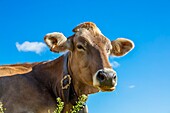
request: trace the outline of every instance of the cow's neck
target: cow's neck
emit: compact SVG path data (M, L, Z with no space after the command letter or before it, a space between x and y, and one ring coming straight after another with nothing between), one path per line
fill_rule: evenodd
M72 80L74 88L77 95L78 96L80 96L84 94L86 95L98 92L99 90L98 89L93 87L93 86L88 85L84 83L79 79L78 75L74 74L73 75L73 71L71 67L73 67L71 66L75 64L71 63L73 64L70 63L71 59L72 58L71 53L67 55L69 55L68 58L69 58L68 65L68 70L71 75L73 82Z
M55 94L54 95L57 99L57 97L61 97L63 100L62 95L61 82L60 82L63 76L63 66L64 56L62 56L52 61L47 62L43 62L37 65L33 68L33 72L32 76L35 76L32 78L35 78L38 82L41 85L39 86L46 87L50 91Z
M72 75L70 70L69 72L68 59L68 54L70 53L67 53L56 59L52 61L47 62L43 62L37 65L33 68L33 73L35 74L32 74L36 80L37 80L39 84L40 82L40 86L45 87L50 90L51 90L56 98L59 97L66 103L69 103L71 101L72 104L74 103L73 100L72 100L70 100L70 96L72 98L75 92L75 98L74 100L76 100L78 99L78 97L74 89L73 80ZM62 82L64 79L65 81L64 77L67 77L68 74L71 78L71 84L69 84L69 87L65 89L63 89Z

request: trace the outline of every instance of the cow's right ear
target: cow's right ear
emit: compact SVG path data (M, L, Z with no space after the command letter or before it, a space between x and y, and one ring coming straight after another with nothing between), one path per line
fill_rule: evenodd
M61 52L68 50L72 50L72 43L71 45L72 42L68 39L61 33L57 32L52 32L54 33L49 33L45 35L44 40L45 42L48 46L52 52L58 52L56 53Z

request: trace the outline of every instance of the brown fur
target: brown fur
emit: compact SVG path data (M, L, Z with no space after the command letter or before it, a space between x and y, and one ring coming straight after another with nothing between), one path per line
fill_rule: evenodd
M77 32L81 30L82 29L86 29L90 31L96 35L99 34L101 34L101 32L95 24L91 22L85 22L80 24L71 31L76 32Z
M32 71L32 67L38 64L39 63L25 63L23 64L19 64L5 65L1 65L0 68L0 76L11 76L17 74L22 74L27 73L31 71Z

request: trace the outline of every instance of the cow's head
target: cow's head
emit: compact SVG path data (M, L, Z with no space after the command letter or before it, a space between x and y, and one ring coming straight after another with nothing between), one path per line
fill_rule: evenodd
M66 50L69 50L71 54L69 58L69 62L70 68L74 76L75 75L76 75L76 79L83 83L84 84L92 86L102 91L110 91L114 90L117 83L117 77L116 73L112 68L111 64L110 64L108 59L110 55L115 56L122 56L126 54L135 47L132 41L124 38L119 38L113 41L111 41L103 35L99 29L94 23L90 22L86 22L79 25L75 28L73 29L74 35L67 38L61 33L57 33L57 32L47 34L44 39L47 45L50 47L51 51L56 52L62 52Z

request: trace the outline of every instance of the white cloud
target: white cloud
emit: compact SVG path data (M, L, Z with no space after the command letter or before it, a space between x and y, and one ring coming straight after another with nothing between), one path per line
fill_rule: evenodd
M45 46L47 45L41 42L33 42L25 41L24 43L20 44L17 42L16 41L16 46L18 50L18 51L27 52L36 52L34 53L39 54L45 50L47 46Z
M132 89L136 87L135 85L129 85L128 88Z
M120 64L118 62L114 61L110 62L110 63L113 68L116 68L120 66Z

